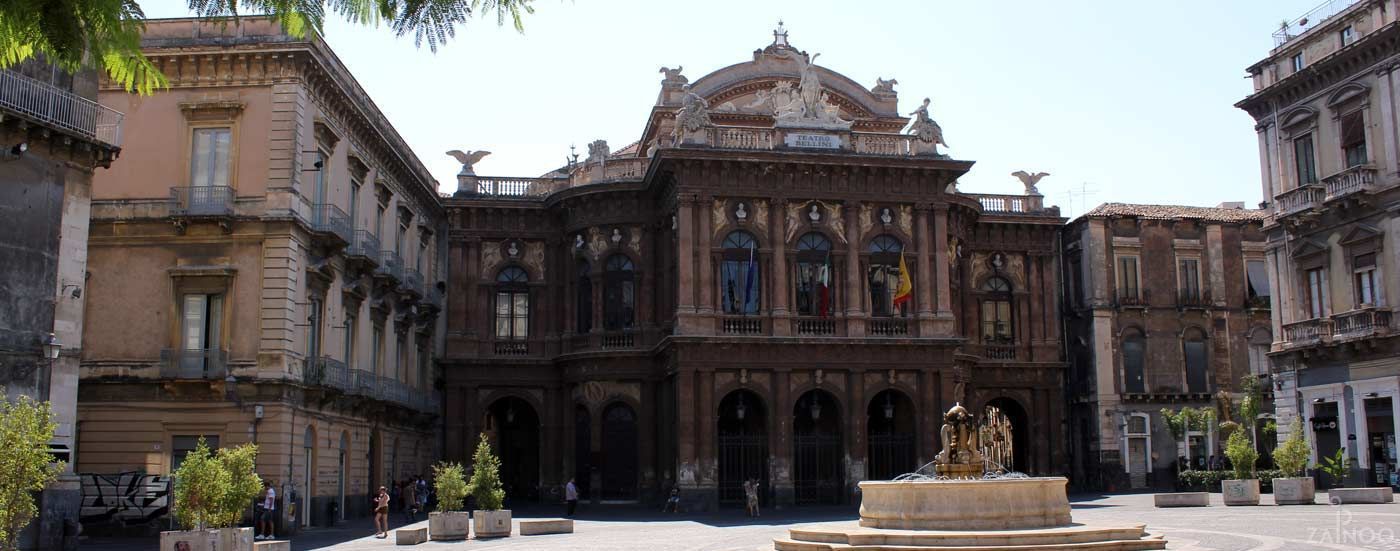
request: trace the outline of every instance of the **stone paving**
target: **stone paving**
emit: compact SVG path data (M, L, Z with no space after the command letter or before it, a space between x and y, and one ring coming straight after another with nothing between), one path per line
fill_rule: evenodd
M1400 504L1331 506L1327 505L1277 507L1266 494L1260 507L1224 507L1219 494L1213 494L1211 508L1155 509L1151 493L1107 496L1081 496L1072 498L1074 519L1078 522L1146 523L1150 531L1165 533L1169 541L1168 549L1182 551L1257 551L1371 550L1400 551ZM597 507L581 509L573 534L530 536L448 543L432 542L412 547L397 547L390 539L374 539L368 522L356 522L336 529L311 531L292 539L293 550L364 551L388 551L399 550L448 551L478 549L505 550L626 550L671 551L772 550L772 538L784 535L791 526L853 520L857 516L854 508L801 508L766 512L760 519L746 519L739 510L699 515L665 515L637 508ZM154 548L130 542L109 541L84 544L83 551L122 551ZM562 511L550 508L520 510L516 516L530 518L556 516ZM1318 502L1326 503L1326 495L1319 493Z

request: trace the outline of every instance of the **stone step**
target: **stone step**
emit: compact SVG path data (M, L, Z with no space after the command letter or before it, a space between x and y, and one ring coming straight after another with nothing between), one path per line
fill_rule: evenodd
M1335 488L1328 491L1329 501L1334 504L1375 504L1392 503L1394 499L1393 494L1393 489L1389 487L1376 487L1374 488Z
M290 540L274 540L268 541L255 541L253 547L254 551L291 551Z
M1159 508L1178 507L1202 507L1209 506L1210 502L1210 494L1206 492L1184 492L1182 493L1160 493L1154 495L1154 506Z
M403 528L395 530L395 545L416 545L424 543L428 540L428 528L425 526L418 528Z
M522 535L533 535L556 534L573 533L574 529L574 525L573 520L560 518L550 518L546 519L523 519L519 521L519 533Z
M891 530L850 527L825 527L796 528L789 530L789 540L809 543L838 544L853 546L973 547L1013 546L1138 540L1146 534L1144 524L1107 526L1082 525L1037 529L982 531L957 531Z
M1149 535L1141 539L1072 543L1053 543L1022 545L954 546L892 545L853 545L834 543L805 542L786 539L775 539L774 544L775 551L994 551L1141 551L1166 549L1166 542L1160 535Z

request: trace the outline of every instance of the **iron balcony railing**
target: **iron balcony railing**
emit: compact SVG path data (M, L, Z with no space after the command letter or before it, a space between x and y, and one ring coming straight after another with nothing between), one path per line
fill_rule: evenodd
M335 205L322 203L313 206L311 225L314 232L333 236L346 243L350 243L355 234L349 217L347 213Z
M309 385L329 387L344 392L349 392L352 387L349 370L344 362L328 357L306 358L303 373L304 382Z
M370 371L358 369L351 369L352 385L352 393L370 398L375 398L378 396L377 391L377 381L378 377Z
M1309 30L1318 27L1321 22L1345 10L1357 2L1357 0L1326 0L1298 18L1283 24L1273 34L1275 47L1281 46L1300 35Z
M234 212L234 189L228 186L178 186L171 188L171 198L174 203L170 214L178 216L231 216Z
M353 237L346 252L347 256L354 257L358 259L365 260L378 264L380 251L380 242L376 235L370 231L361 229L353 231Z
M222 380L228 375L227 368L227 351L215 349L163 349L161 353L160 374L163 379L199 379Z
M123 114L95 102L41 81L10 70L0 70L0 107L41 124L51 126L116 147L120 147Z
M380 265L377 273L401 280L403 276L403 261L399 254L391 250L383 250L380 254Z
M1147 290L1138 288L1118 288L1116 302L1118 306L1147 306L1150 294Z
M422 275L416 269L408 268L403 271L403 277L399 287L404 290L421 296L423 293L422 285L423 285Z

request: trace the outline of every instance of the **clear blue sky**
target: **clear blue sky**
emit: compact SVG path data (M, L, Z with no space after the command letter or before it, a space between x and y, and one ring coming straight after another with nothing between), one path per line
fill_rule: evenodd
M1257 142L1251 117L1231 106L1252 91L1243 69L1266 56L1279 21L1300 16L1322 0L1186 0L1161 2L1068 0L841 2L819 0L667 2L652 0L539 0L523 34L496 26L494 18L476 19L436 54L388 31L332 21L325 30L329 43L447 191L455 189L456 162L442 153L450 149L487 149L494 153L476 166L480 175L534 176L561 165L572 143L584 154L587 142L603 137L616 149L637 139L659 91L658 67L682 65L692 81L715 69L751 59L753 50L768 45L777 19L785 20L793 46L822 55L820 64L868 86L878 77L899 79L900 111L909 112L927 95L955 157L978 162L962 181L964 191L1019 193L1021 186L1009 173L1021 169L1052 173L1039 184L1048 200L1077 215L1087 203L1066 193L1085 185L1097 190L1086 206L1108 201L1202 205L1241 200L1254 207L1261 199ZM188 17L182 0L144 0L147 17Z

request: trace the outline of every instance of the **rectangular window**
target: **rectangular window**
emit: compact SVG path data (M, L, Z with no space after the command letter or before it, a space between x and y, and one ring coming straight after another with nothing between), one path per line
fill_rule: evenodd
M1187 385L1187 393L1209 393L1207 369L1207 352L1205 340L1201 339L1185 340L1184 345Z
M328 158L324 151L317 149L316 156L314 175L315 173L314 187L312 191L313 195L313 204L322 204L326 202L327 196L327 186L329 170Z
M308 302L308 330L307 349L306 353L308 358L315 358L321 355L322 341L322 330L321 325L323 306L322 298L316 297L311 297Z
M397 360L396 363L396 378L401 382L407 382L408 368L409 368L408 349L406 337L401 335L397 338L396 343Z
M1310 133L1293 140L1294 152L1298 186L1317 183L1317 174L1313 139L1313 135Z
M432 387L429 377L429 368L430 364L426 346L421 341L417 346L416 350L417 358L417 369L418 373L416 383L418 389L427 390Z
M371 366L373 374L382 375L382 358L384 342L384 328L380 325L376 324L373 329L372 337Z
M1181 296L1182 299L1191 303L1199 302L1201 298L1201 293L1199 277L1199 259L1179 259L1179 281Z
M1303 54L1304 53L1300 52L1292 56L1291 61L1292 69L1294 73L1301 71L1304 67L1304 59Z
M523 339L528 337L528 293L524 291L502 291L497 293L496 306L496 337L503 339Z
M1354 42L1355 38L1354 30L1352 26L1348 26L1339 31L1340 46L1344 47Z
M347 312L346 317L345 328L346 332L344 344L343 358L348 368L353 369L357 366L354 365L355 340L357 333L357 316L353 313Z
M193 130L192 143L190 185L194 187L215 186L229 186L229 176L231 141L231 129L226 126L216 128L197 128Z
M348 215L352 228L358 229L360 226L357 218L358 212L358 207L359 199L362 183L358 177L352 177L350 191Z
M207 448L212 452L219 448L219 436L215 435L177 435L172 437L171 454L171 473L174 473L181 465L188 454L194 451L200 438L204 439Z
M1366 253L1355 257L1353 261L1355 306L1359 308L1379 305L1378 295L1379 291L1377 286L1378 280L1376 276L1376 253Z
M222 303L222 296L215 294L185 294L182 301L181 350L179 357L179 369L181 377L204 378L211 367L218 368Z
M1011 302L1007 300L989 300L982 300L982 343L987 344L1012 344L1014 340L1011 325Z
M1367 163L1366 139L1364 117L1361 110L1357 110L1342 116L1340 127L1341 143L1345 158L1347 169Z
M1138 267L1138 258L1135 256L1123 256L1118 258L1119 296L1120 299L1139 299L1140 295Z
M373 232L377 236L383 236L383 220L386 208L381 202L377 208Z
M1314 319L1327 316L1330 312L1327 302L1328 293L1326 271L1322 268L1315 268L1306 271L1305 278L1307 289L1308 305L1310 317Z
M1247 298L1251 306L1268 307L1270 303L1271 292L1265 262L1257 260L1248 260L1246 264L1248 294Z

